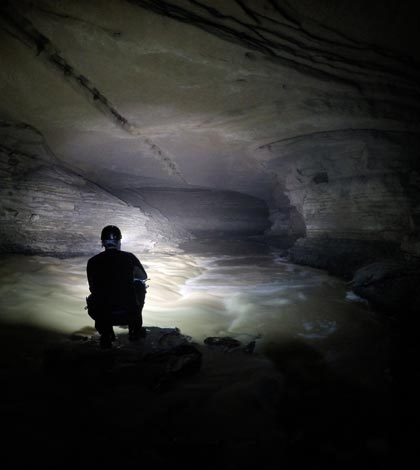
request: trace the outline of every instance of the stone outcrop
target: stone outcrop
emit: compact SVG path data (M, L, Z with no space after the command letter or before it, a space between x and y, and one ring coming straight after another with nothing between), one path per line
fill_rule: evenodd
M97 338L93 336L75 335L71 338L45 350L43 361L46 372L53 376L64 378L72 382L81 380L94 382L136 384L152 390L162 390L178 379L200 372L202 353L191 341L176 328L168 328L148 327L146 337L136 342L128 342L128 335L120 336L118 345L108 350L100 350Z
M420 283L420 262L417 260L411 260L391 258L386 260L368 264L357 270L355 272L350 284L355 293L368 300L376 308L394 318L408 325L418 324L418 308L420 301L420 293L418 287Z
M322 237L304 238L298 239L288 251L288 256L291 261L298 264L307 265L326 270L333 275L339 276L344 278L350 280L356 270L370 263L399 256L399 245L395 243L377 240L363 240L344 238L331 238L327 236Z

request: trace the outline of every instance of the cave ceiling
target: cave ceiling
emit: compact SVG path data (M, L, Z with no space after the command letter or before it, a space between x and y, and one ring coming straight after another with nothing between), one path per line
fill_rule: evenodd
M273 157L271 144L304 135L351 128L404 129L414 125L407 116L409 106L402 105L415 85L410 50L401 58L400 50L413 38L396 34L395 17L389 35L382 32L393 20L382 11L375 20L368 12L361 21L354 5L338 8L337 2L310 2L206 1L64 1L41 0L10 2L2 7L1 36L1 122L19 132L26 126L30 143L36 137L46 153L101 184L119 186L195 186L240 191L269 200L274 179L266 164ZM389 89L398 78L401 89L392 96ZM357 35L352 28L352 22L357 16L360 27ZM368 28L372 23L378 25L374 32Z

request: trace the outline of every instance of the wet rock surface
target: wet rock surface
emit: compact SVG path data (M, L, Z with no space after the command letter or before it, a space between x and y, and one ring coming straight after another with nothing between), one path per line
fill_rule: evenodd
M209 337L204 340L204 342L206 345L214 347L214 346L224 348L222 349L228 350L233 348L237 348L241 346L241 342L233 338L229 337Z
M111 348L105 349L100 348L98 336L73 335L70 339L44 352L44 365L48 374L69 380L102 381L106 383L116 382L122 382L126 384L135 384L153 389L163 388L176 378L196 373L200 370L202 354L192 342L176 329L149 327L145 329L145 336L137 341L130 341L127 334L118 336Z
M414 318L410 320L410 316L414 315L418 318L418 308L420 304L420 294L419 290L420 282L420 264L419 260L391 259L369 264L356 271L350 284L355 293L367 299L375 308L386 313L401 322L407 321L410 323ZM418 325L418 320L416 317L416 322Z
M400 251L396 243L380 241L348 239L339 239L327 237L315 237L313 238L300 238L288 251L288 255L291 261L298 264L307 265L326 270L333 275L342 277L351 280L356 270L372 262L377 261L391 257Z

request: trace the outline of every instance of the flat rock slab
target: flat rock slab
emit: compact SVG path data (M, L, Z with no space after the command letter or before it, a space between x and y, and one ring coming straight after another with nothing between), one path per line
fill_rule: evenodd
M134 383L155 389L167 385L175 379L196 373L201 367L201 353L188 336L183 336L177 328L146 327L147 336L135 342L128 341L128 334L120 334L111 349L100 349L98 335L89 336L74 336L49 348L44 351L44 365L46 373L61 379L102 381L109 384L118 383Z

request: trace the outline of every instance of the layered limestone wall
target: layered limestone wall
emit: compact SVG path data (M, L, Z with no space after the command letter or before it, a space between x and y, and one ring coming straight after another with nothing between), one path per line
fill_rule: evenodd
M187 238L188 234L169 225L163 217L131 206L79 175L61 165L49 155L47 161L32 152L37 146L28 144L28 130L20 127L20 146L25 147L26 151L14 149L7 145L0 145L0 252L30 253L59 256L89 255L101 250L100 233L104 225L115 224L121 228L123 235L123 248L140 252L174 248L177 242ZM9 145L14 139L10 136L4 140ZM34 133L30 130L30 136L34 137Z
M411 321L417 313L419 299L418 290L420 263L419 236L420 232L419 217L420 202L419 165L420 143L418 135L407 132L387 132L352 129L333 133L319 133L308 138L292 139L276 144L276 149L284 158L271 161L270 166L277 175L278 185L278 207L282 206L289 210L290 216L275 219L277 223L271 227L271 231L283 237L285 232L294 234L297 239L289 251L290 259L295 262L324 269L349 280L352 289L359 295L367 299L376 309L393 317ZM290 208L295 209L294 220Z
M349 253L345 262L348 268L369 259L375 252L375 241L379 249L379 254L383 254L383 247L401 247L405 252L416 253L409 239L420 231L420 162L418 158L420 147L420 136L409 132L388 132L363 129L351 129L332 132L324 132L281 141L271 144L270 153L281 156L270 161L268 167L276 173L278 183L277 206L292 206L300 216L285 221L283 213L278 221L276 217L271 231L280 235L291 232L301 237L304 228L305 240L301 239L292 252L295 260L323 267L331 264L330 256L341 256L347 244ZM356 253L363 245L367 248Z

